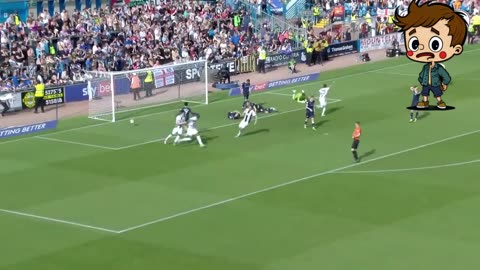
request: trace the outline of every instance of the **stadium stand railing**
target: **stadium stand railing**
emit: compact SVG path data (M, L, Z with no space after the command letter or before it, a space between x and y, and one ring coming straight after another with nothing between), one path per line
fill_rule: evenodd
M293 24L284 18L283 15L268 14L266 10L262 10L261 5L244 0L239 0L236 7L245 9L250 15L253 24L257 32L262 33L264 26L268 27L272 31L277 34L286 31L290 32L290 39L294 48L299 48L302 46L301 42L302 38L306 38L306 29Z

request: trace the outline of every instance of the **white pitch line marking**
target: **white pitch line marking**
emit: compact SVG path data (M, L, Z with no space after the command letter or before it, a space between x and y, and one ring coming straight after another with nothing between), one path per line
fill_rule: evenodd
M336 172L334 173L341 174L352 174L369 173L373 174L374 173L380 173L401 172L405 172L423 170L435 169L439 169L451 167L460 166L476 163L480 162L480 159L476 159L469 161L456 163L452 163L441 165L432 166L418 167L407 168L397 169L372 170L358 171L342 171Z
M0 209L0 212L8 213L8 214L26 217L57 223L65 224L70 225L77 227L80 227L105 232L118 234L120 232L118 231L117 231L100 227L83 224L59 219L42 216L16 211L4 209Z
M416 63L414 62L405 63L393 66L389 66L377 69L370 70L342 76L331 78L327 80L321 80L308 83L300 84L302 86L306 86L311 85L318 84L322 82L333 81L371 73L379 72L379 71L392 69ZM111 122L103 122L96 124L83 126L54 132L45 134L46 135L52 135L57 134L90 128L111 124L114 124ZM279 89L268 90L265 92L256 93L258 92L253 92L253 95L265 94L281 90L298 88L300 86L292 86L290 87L282 87ZM138 116L134 118L142 118L160 114L178 111L178 109L170 110ZM218 103L226 102L242 98L241 96L236 98L232 98L216 101L209 104L202 104L194 107L206 106ZM16 142L28 139L35 138L33 137L27 137L6 141L0 141L0 145L5 144ZM480 51L480 49L472 49L463 53L469 53L473 52ZM123 119L116 122L116 123L125 121L129 121L131 119Z
M57 139L48 137L38 136L33 137L33 138L45 140L50 141L63 143L68 144L78 145L82 146L98 148L108 150L116 150L116 148L99 145L84 143L67 140Z
M160 139L156 139L148 141L130 145L122 147L115 148L112 150L122 150L131 148L145 145L157 142L163 141L166 139L164 138L158 138ZM285 114L302 110L305 110L305 108L300 108L291 110L278 112L276 113L272 113L259 118L259 119L263 119ZM239 121L235 121L235 122L210 128L207 128L202 131L209 131L231 126L238 125ZM340 100L335 100L330 102L330 104L336 103L342 101Z
M477 130L450 137L407 149L382 156L359 163L356 163L349 165L326 171L290 181L255 191L234 197L214 203L203 206L189 210L165 217L145 223L135 226L118 231L119 234L124 233L158 223L207 209L222 205L248 197L280 188L286 186L305 181L318 177L329 174L344 170L363 164L369 163L416 150L444 142L452 140L474 134L479 133L480 129Z
M337 80L343 79L365 74L372 73L379 71L392 69L411 64L415 62L412 62L407 63L375 69L337 77L326 80L322 80L306 83L300 84L296 86L280 87L277 89L268 90L263 92L253 92L252 96L267 94L272 92L298 88L300 86L306 86L313 85L328 81ZM97 127L105 125L114 124L113 122L103 122L96 124L83 126L49 133L42 135L44 137L48 135L52 135L75 131L80 130ZM228 102L242 98L244 96L238 96L240 97L235 97L216 101L209 104L201 104L196 106L192 106L192 108L207 106L219 103ZM175 112L180 109L173 109L171 110L163 111L144 115L136 116L135 119L142 118L166 113ZM0 141L0 145L2 144L6 144L20 141L35 138L33 137L26 137L22 138L5 141ZM129 121L129 118L117 121L114 123ZM476 51L480 49L476 49L470 51L464 52L466 53Z

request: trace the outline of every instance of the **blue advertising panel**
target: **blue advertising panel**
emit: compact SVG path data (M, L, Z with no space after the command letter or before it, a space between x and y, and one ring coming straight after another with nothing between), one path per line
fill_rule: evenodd
M81 83L79 84L69 85L65 86L65 102L72 102L89 100L89 92L87 87L87 83ZM103 97L112 95L111 94L110 80L108 80L97 82L92 84L92 89L90 94L94 97L99 96L103 96ZM114 82L115 95L122 95L130 93L130 81L125 77L123 78L117 78Z
M52 120L54 121L49 121L45 122L32 124L23 126L10 127L2 129L0 129L0 138L4 138L23 135L29 134L37 132L44 131L56 128L58 123L57 120Z
M265 91L274 88L292 85L295 84L303 83L311 81L314 81L318 79L320 75L320 73L312 73L314 74L310 74L296 77L279 80L272 81L256 84L251 86L251 90L252 92L256 92ZM230 96L235 96L243 94L241 88L237 87L238 88L232 88L229 93Z

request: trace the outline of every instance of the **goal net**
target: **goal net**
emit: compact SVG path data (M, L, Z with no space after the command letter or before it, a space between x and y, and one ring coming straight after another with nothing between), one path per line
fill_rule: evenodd
M208 104L208 77L207 62L205 60L192 62L162 66L138 70L115 72L86 71L84 77L87 82L87 89L89 97L89 118L114 122L129 115L127 112L149 109L156 107L181 101L184 102Z

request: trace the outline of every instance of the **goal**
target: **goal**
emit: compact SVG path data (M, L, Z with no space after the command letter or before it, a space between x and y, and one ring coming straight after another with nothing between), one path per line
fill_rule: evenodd
M208 68L206 60L170 65L166 65L144 69L127 71L113 72L85 71L84 79L87 81L87 89L89 97L89 118L99 120L114 122L126 117L130 116L132 111L145 110L151 110L159 106L180 102L208 104Z

